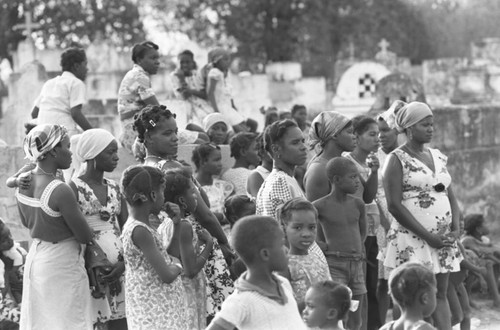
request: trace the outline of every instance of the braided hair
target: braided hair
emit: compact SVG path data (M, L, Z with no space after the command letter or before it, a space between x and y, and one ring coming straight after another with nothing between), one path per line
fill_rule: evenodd
M148 201L152 191L156 191L165 181L165 177L162 171L154 167L148 166L136 165L128 168L124 171L121 182L122 190L129 205L137 205L142 203Z
M154 130L158 122L163 118L165 119L176 118L176 115L169 110L166 106L162 105L147 105L138 113L134 115L134 119L133 128L138 134L138 138L139 142L144 143L144 137L146 132Z

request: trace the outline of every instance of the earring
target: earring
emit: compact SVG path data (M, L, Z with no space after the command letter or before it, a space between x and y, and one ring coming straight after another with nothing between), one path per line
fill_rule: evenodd
M411 140L412 140L413 136L411 129L409 129L408 132L408 139Z
M97 160L93 159L93 166L94 172L96 169L96 161Z

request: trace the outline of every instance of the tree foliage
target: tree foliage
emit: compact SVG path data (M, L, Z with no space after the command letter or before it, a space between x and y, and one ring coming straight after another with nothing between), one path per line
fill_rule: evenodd
M8 0L0 0L0 43L5 47L0 47L0 57L8 57L8 51L16 49L18 43L26 37L25 32L19 29L12 29L16 24L23 23L26 10L31 10L33 17L33 21L38 23L42 26L34 32L34 36L37 43L43 46L50 46L67 47L75 43L85 45L100 37L110 40L118 47L126 47L144 38L141 19L135 3L128 0L34 0L24 3Z

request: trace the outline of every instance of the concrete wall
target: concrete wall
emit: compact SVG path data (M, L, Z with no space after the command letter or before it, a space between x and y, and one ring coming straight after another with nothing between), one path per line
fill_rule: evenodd
M449 157L448 162L448 167L453 179L453 187L465 213L480 212L485 214L493 229L493 234L500 238L500 221L496 218L500 211L500 157L500 137L497 133L500 129L500 104L490 106L452 106L435 108L435 136L432 144ZM23 165L24 161L21 147L5 147L0 149L0 215L10 224L16 239L27 239L27 233L19 223L13 190L6 188L4 184L6 178ZM118 181L122 172L127 166L136 163L132 157L120 151L120 166L108 176ZM193 146L186 146L179 149L179 158L190 162ZM229 156L229 151L226 146L223 150L223 159L226 168L232 166L232 160Z

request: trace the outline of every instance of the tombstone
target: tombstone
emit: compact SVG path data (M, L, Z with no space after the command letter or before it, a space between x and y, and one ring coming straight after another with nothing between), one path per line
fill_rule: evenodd
M338 111L350 117L367 112L371 107L375 101L376 83L391 73L389 69L380 63L372 62L362 62L353 65L344 73L340 79L336 90L336 94L332 101L333 106L335 111Z
M453 94L450 100L452 104L463 104L486 103L491 101L492 95L488 83L488 73L486 67L469 67L455 71L455 88Z
M377 83L375 95L376 100L370 110L372 112L379 112L384 111L389 108L392 103L396 100L401 100L407 102L417 101L426 103L426 99L424 93L424 89L421 83L415 79L403 73L392 73L383 78Z

